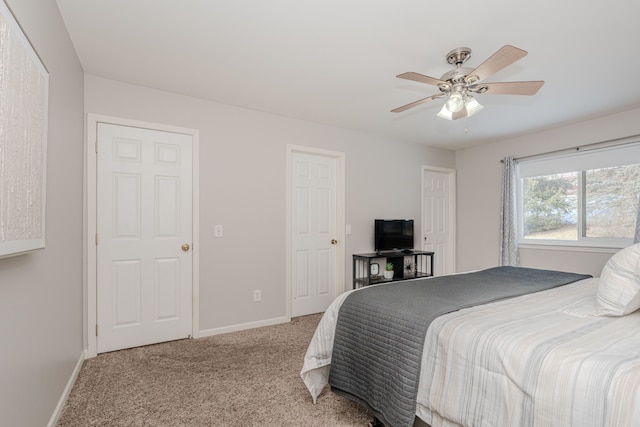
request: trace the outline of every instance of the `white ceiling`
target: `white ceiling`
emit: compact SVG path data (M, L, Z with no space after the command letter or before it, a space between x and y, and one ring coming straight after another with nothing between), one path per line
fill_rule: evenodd
M640 57L637 43L640 39L640 2L633 0L542 0L522 2L511 0L458 1L394 0L56 0L85 72L106 78L319 123L380 134L392 138L454 149L618 112L640 106ZM394 78L399 73L412 71L438 78L452 68L444 58L451 49L466 46L474 51L466 66L476 67L506 43L526 50L530 54L485 81L545 80L545 84L536 96L484 95L475 96L486 108L471 118L449 121L435 117L444 100L427 103L403 113L390 113L391 109L439 92L435 86Z

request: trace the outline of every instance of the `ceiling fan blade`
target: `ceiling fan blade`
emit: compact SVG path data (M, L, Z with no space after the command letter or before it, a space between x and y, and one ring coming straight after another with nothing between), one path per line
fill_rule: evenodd
M411 103L391 110L391 112L398 113L422 104L427 102L441 97L445 95L443 94L436 94Z
M511 82L489 83L483 83L478 86L481 87L485 87L488 89L483 93L490 94L524 95L535 95L543 85L545 81L524 81L522 82Z
M527 52L523 50L510 45L505 45L486 60L465 77L465 82L472 84L483 80L508 66L527 55Z
M442 84L446 84L446 82L442 80L413 72L407 72L397 75L396 77L400 78L419 82L429 84L435 85Z

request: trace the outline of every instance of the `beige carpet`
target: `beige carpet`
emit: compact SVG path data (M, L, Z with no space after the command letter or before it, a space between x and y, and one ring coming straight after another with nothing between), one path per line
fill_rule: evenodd
M315 406L299 375L304 353L321 316L313 315L293 319L291 323L198 339L178 341L102 354L85 362L58 423L58 427L81 426L305 426L365 426L373 418L361 407L324 389Z

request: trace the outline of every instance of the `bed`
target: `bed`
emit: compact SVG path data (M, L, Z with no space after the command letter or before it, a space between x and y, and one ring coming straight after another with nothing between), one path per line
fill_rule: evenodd
M359 362L357 353L338 357L334 347L343 348L339 337L347 306L353 295L373 287L348 292L339 296L324 314L309 345L300 374L315 402L331 381L331 389L369 407L387 426L398 427L412 426L415 416L433 427L450 426L557 426L601 427L640 426L640 283L640 245L634 245L619 252L610 259L599 278L583 277L544 289L462 307L437 315L430 321L420 345L416 392L409 403L412 419L399 417L379 402L402 401L405 383L395 384L394 378L413 375L396 347L373 336L359 338L370 354L401 368L384 376L382 385L368 377L357 364L374 365L367 357ZM348 390L344 394L340 382L335 390L331 371L355 372L356 390L365 389L361 394ZM355 330L368 330L368 324L358 324L360 316L350 315L348 323L355 324ZM423 279L426 291L436 278ZM382 328L392 330L389 320L385 318ZM374 285L396 290L393 284ZM410 340L409 335L399 337L400 342Z

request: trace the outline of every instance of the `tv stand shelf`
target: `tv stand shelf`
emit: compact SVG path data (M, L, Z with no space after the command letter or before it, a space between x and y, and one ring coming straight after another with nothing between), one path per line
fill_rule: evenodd
M358 254L353 254L353 289L374 284L388 282L392 282L433 276L434 268L434 252L413 250L409 251L387 251ZM392 263L394 266L394 277L390 279L384 278L383 273L386 263ZM378 274L372 276L371 269L371 265L375 264L374 260L378 260L379 270Z

